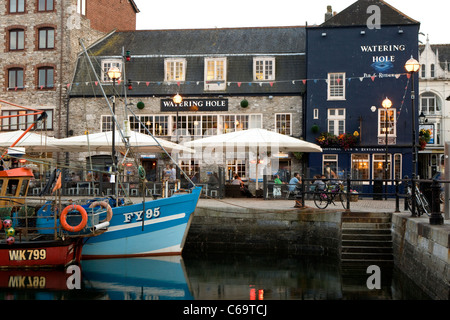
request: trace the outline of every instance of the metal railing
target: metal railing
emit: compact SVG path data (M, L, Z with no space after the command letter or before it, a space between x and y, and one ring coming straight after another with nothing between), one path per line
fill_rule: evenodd
M406 176L402 179L382 179L378 180L364 179L351 179L350 175L347 175L346 179L339 180L344 186L344 191L346 194L346 210L351 210L351 197L373 197L374 200L391 199L395 199L395 212L400 212L400 203L403 199L405 211L409 209L414 217L424 213L429 215L431 224L443 224L443 219L441 212L441 203L443 200L443 185L450 183L450 181L443 180L417 179L411 179ZM264 178L263 187L263 196L265 200L274 199L295 199L299 202L301 207L305 207L305 199L312 199L316 192L313 187L316 179L302 177L302 182L295 186L295 192L282 192L281 196L274 195L273 189L280 187ZM408 194L407 186L420 185L420 189L415 189L418 197ZM431 205L429 210L416 210L415 206L423 206L423 202L427 202ZM322 179L323 183L337 182L338 179ZM358 185L360 190L355 194L352 187ZM290 184L284 184L280 186L285 190ZM361 184L366 190L366 192L361 192ZM415 201L413 206L407 204L411 203Z

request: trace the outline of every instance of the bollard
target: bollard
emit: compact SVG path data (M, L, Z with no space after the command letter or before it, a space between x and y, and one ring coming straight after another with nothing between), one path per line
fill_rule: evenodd
M395 211L396 213L400 212L399 205L400 207L399 200L399 180L397 176L395 179L395 191L396 195L395 202Z
M431 187L432 191L431 215L430 216L429 221L430 225L441 225L445 222L444 221L443 217L440 212L440 186L436 179L434 179Z
M346 204L346 210L350 210L350 198L351 192L350 194L351 186L351 178L349 173L347 176L347 187Z

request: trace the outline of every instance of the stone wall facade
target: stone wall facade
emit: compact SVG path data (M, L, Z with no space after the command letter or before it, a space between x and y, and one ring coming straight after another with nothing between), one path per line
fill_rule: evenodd
M9 13L8 1L3 1L0 5L0 30L5 36L0 43L0 90L2 99L19 105L52 111L52 124L49 135L61 138L66 137L67 117L65 104L66 100L67 85L72 80L78 55L82 50L78 40L82 38L86 47L107 34L93 26L92 18L104 20L115 21L112 17L106 18L94 13L90 19L77 13L77 0L55 0L53 10L42 12L38 11L38 1L26 1L25 12ZM53 86L48 88L38 87L38 71L39 67L51 67L54 71L54 77ZM54 47L50 49L39 49L38 42L40 28L52 28L54 32ZM24 48L20 50L9 50L9 35L11 30L24 30ZM23 70L23 88L9 88L8 70L12 68L19 68ZM14 110L18 108L4 104L0 104L0 110ZM121 4L122 10L124 5L132 8L130 3L126 1ZM135 19L135 13L130 15ZM130 24L133 29L136 25Z
M302 96L249 96L245 97L239 96L227 96L228 102L228 111L205 112L201 113L197 112L179 112L179 116L186 115L212 114L217 115L251 115L257 114L262 116L262 129L275 130L276 114L291 114L292 135L295 137L300 137L302 133ZM102 116L107 116L111 115L111 110L103 97L84 97L82 98L71 98L68 104L69 124L69 131L75 135L80 135L88 131L91 133L101 132ZM126 103L131 104L129 107L137 116L150 115L169 115L175 118L176 112L164 112L160 111L161 99L167 99L172 97L129 97ZM225 163L211 163L210 159L206 159L202 156L201 182L206 182L208 178L206 172L218 172L218 166L223 166ZM125 110L123 99L116 98L115 112L118 122L122 127L124 120L132 116L131 112ZM303 170L300 160L296 159L292 153L288 154L291 166L290 171L292 176L295 172L303 173ZM160 136L164 139L176 142L176 135ZM248 107L244 108L239 104L245 98L249 103ZM179 141L186 141L194 137L179 136ZM143 102L145 107L141 110L136 107L138 102ZM163 168L167 162L163 160L158 162L158 167ZM189 99L201 99L205 97L189 97ZM109 92L109 87L105 85L105 92Z

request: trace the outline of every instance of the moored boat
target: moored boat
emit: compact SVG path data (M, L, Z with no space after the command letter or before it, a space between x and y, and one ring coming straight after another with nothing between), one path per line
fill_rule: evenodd
M117 207L113 198L95 198L77 203L89 212L92 202L110 202L112 214L108 217L106 211L98 217L109 222L108 230L97 236L86 239L83 248L82 259L130 257L172 255L180 255L182 251L189 228L201 191L201 187L195 187L188 193L176 194L168 198L164 198L133 204L123 204ZM54 222L54 213L49 205L44 205L37 213L38 218L37 223L44 234ZM58 218L57 225L58 231L63 229ZM79 221L75 221L70 224L75 224ZM45 214L48 218L43 218Z
M26 205L26 196L30 181L34 176L31 170L27 168L15 168L7 170L0 171L0 230L4 235L4 240L0 241L0 268L43 268L64 267L80 261L83 243L83 239L100 233L106 230L107 225L102 225L101 229L91 224L96 222L100 213L92 211L90 214L86 213L86 220L83 226L86 230L78 233L68 230L64 230L56 227L55 219L53 217L53 223L46 226L45 232L37 226L37 218L35 214L35 208ZM41 219L49 218L41 215ZM71 215L66 218L71 221Z
M80 237L75 238L57 239L50 239L18 241L13 244L4 243L0 243L0 268L48 268L63 267L80 262L83 243Z

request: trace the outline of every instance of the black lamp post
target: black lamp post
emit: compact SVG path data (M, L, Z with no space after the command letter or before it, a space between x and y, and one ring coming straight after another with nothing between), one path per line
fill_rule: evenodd
M116 129L115 122L115 86L116 80L120 79L121 75L121 72L119 68L115 66L114 66L109 69L107 73L109 78L113 81L113 105L112 107L113 111L112 132L112 174L114 174L114 178L117 179L116 174L117 164L116 166L115 147L115 127ZM115 181L114 179L114 185L117 185Z
M175 104L177 104L176 119L176 142L178 145L179 141L179 106L180 104L183 100L182 96L177 93L172 99ZM175 167L177 167L176 174L178 180L180 177L180 171L178 170L178 166ZM178 153L175 155L177 156L176 159L178 165Z
M412 206L412 216L415 217L417 216L416 212L415 191L415 182L417 171L416 167L417 159L417 146L415 116L415 95L414 78L414 74L420 70L420 63L411 56L411 58L405 63L405 67L406 71L410 73L411 83L411 100L412 108L411 106L412 124L412 202L411 200Z
M385 187L385 199L387 199L388 187L388 135L389 131L388 129L389 123L388 118L389 120L389 109L391 108L392 104L391 100L389 100L386 96L386 99L382 101L382 106L385 110L385 160L384 167L385 173L384 171Z

